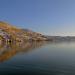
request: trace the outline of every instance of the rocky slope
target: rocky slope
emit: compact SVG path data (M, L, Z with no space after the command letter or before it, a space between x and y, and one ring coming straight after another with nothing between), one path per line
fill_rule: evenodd
M1 38L5 41L11 41L9 42L13 41L22 42L31 40L32 41L43 41L48 39L42 35L42 34L34 32L30 30L26 29L21 29L13 26L5 22L0 21L0 38Z

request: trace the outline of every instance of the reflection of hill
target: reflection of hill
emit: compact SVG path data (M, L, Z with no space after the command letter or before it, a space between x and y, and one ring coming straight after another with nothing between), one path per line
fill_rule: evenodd
M41 47L44 43L45 45L45 42L26 42L25 44L15 43L17 44L6 45L0 49L1 53L0 51L0 62L2 62L9 59L15 55L20 52L27 52L33 50L35 48Z

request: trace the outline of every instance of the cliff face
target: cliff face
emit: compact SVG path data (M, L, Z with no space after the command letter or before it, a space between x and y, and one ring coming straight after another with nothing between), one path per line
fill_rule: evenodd
M47 40L47 39L43 37L43 35L32 31L27 29L20 29L16 27L12 26L9 24L4 22L0 22L0 36L4 38L2 39L14 41L20 41L18 42L29 40L38 41Z

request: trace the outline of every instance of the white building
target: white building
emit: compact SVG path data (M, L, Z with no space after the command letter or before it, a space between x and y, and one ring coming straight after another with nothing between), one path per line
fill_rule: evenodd
M4 31L1 29L0 30L0 36L4 38L6 41L10 39L9 34Z

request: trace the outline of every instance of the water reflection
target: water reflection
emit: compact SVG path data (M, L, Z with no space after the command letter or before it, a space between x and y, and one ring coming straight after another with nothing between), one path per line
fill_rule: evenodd
M6 44L4 45L4 44L3 45L2 44L0 45L0 74L3 74L4 75L4 74L10 74L11 75L11 74L16 74L17 75L17 74L21 74L21 75L23 74L24 75L26 74L26 75L31 75L32 74L32 75L75 75L75 42L25 42L25 43L14 43L14 44ZM27 53L27 54L23 54L23 53ZM37 50L37 51L34 51L34 50ZM42 45L43 47L41 47ZM40 46L41 48L39 48ZM29 53L27 53L28 51ZM36 49L36 48L38 48ZM32 51L32 52L31 52ZM22 54L21 53L22 53ZM15 57L14 57L15 56ZM2 62L2 63L1 63Z
M0 44L0 62L4 62L4 61L8 60L15 55L20 52L25 52L23 53L28 52L30 51L35 49L33 48L38 48L44 45L45 44L47 43L44 41L42 42L31 42L19 43L5 44Z

